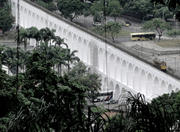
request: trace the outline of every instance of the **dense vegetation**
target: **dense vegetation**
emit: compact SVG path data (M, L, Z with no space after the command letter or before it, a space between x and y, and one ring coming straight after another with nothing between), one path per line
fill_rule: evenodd
M94 16L99 15L103 18L104 13L108 16L114 17L115 21L121 15L128 15L132 17L138 18L142 20L148 20L152 18L162 18L166 20L169 18L172 18L175 13L176 15L178 11L169 11L168 6L164 6L161 2L154 4L152 3L155 1L147 0L95 0L87 2L82 0L70 0L72 1L64 0L58 0L57 2L52 0L33 0L31 1L35 1L42 6L52 11L59 10L62 16L63 16L72 20L79 15L80 15L84 14L85 16L89 15L93 15Z
M9 6L7 1L5 0L1 0L0 3L0 29L2 32L3 33L7 31L12 27L12 22L13 24L14 20L11 14L11 10Z
M129 106L124 114L120 112L120 113L112 118L108 124L108 132L137 132L135 131L144 132L170 132L179 131L180 129L179 118L180 120L180 114L179 107L180 103L179 99L180 95L180 92L176 93L172 92L171 94L165 94L157 98L153 99L151 103L146 102L144 98L141 94L138 94L134 96L129 96L131 97L127 98L127 102L126 106Z
M33 0L31 1L35 2L41 6L45 8L46 8L51 11L55 11L57 7L56 6L54 2L52 1L54 0Z
M53 130L57 132L78 131L87 132L93 122L93 117L90 119L87 118L85 110L87 106L86 100L90 97L92 92L95 93L100 87L100 80L97 74L92 73L88 71L84 64L80 63L78 58L75 55L75 51L71 51L67 47L63 48L63 45L66 45L61 38L54 35L54 32L47 28L39 30L33 27L26 30L25 29L21 30L21 43L31 38L36 38L37 42L37 47L31 51L19 50L19 57L17 61L16 56L18 50L4 47L1 47L0 52L1 52L0 61L0 106L0 131L3 132L10 131L17 132L22 131L26 132L39 131L51 131ZM7 75L2 69L2 64L8 66L11 70L18 68L20 73L16 73L11 76ZM55 45L51 45L52 41ZM38 32L31 32L36 31Z

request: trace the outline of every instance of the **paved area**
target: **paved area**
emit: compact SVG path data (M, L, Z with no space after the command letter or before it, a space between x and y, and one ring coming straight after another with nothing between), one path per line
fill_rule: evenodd
M165 61L167 65L168 71L170 73L179 77L180 77L180 47L169 47L167 48L161 47L155 44L154 41L130 41L128 42L123 42L121 43L122 45L127 47L133 53L139 56L139 57L149 61L149 62L153 64L153 60L156 59L158 59L160 61Z

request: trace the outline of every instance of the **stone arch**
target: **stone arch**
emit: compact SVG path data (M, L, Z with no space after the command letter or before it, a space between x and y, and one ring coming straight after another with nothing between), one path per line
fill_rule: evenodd
M33 11L32 16L34 19L35 17L35 13Z
M98 54L99 56L99 63L98 66L99 64L99 69L102 73L104 70L104 61L103 57L104 59L103 52L102 48L99 48Z
M124 59L122 63L121 76L121 82L126 85L127 85L127 63Z
M27 14L27 10L28 9L24 8L24 13Z
M110 81L108 87L108 91L113 91L114 90L114 86L113 81Z
M48 26L48 20L46 18L45 22L45 25Z
M53 24L50 20L49 22L49 28L52 29L53 28Z
M120 88L118 84L117 83L115 88L114 95L114 99L117 100L119 99L120 93Z
M165 93L168 93L167 87L165 82L164 79L161 83L160 89L161 88L160 90L162 91L165 91Z
M152 75L149 73L147 76L146 90L146 96L150 98L152 97L152 85L153 87L152 83L153 85Z
M128 86L132 88L133 86L133 66L130 62L128 66L127 76L127 80Z
M107 91L107 89L108 81L107 83L108 80L106 76L103 81L103 85L102 83L103 89L102 87L103 91Z
M63 33L64 37L66 35L67 31L64 27Z
M39 16L40 15L36 14L36 19L39 20Z
M33 24L31 25L36 27L36 22L37 24L36 19L36 17L34 12L32 12L32 19L35 21L32 23Z
M159 81L158 77L155 77L154 80L154 86L152 88L152 94L156 96L158 96L159 95L161 90L160 89Z
M77 36L74 32L73 39L76 40L77 40Z
M133 88L138 91L139 91L140 87L140 81L139 77L141 76L139 75L140 71L139 73L140 69L136 66L134 70L133 84Z
M114 79L115 77L115 61L114 63L115 58L114 54L111 54L109 57L108 66L109 72L109 76Z
M87 44L87 40L85 38L83 41L84 46L85 45Z
M20 10L23 10L23 6L20 6Z
M88 65L91 65L91 59L90 61L91 57L90 53L91 45L89 42L88 46L87 50L88 48L87 53L87 61Z
M116 59L116 63L115 74L115 78L117 81L121 81L121 70L122 66L121 68L120 58L118 56Z
M28 14L30 17L31 15L31 11L29 9Z
M12 2L12 4L15 8L16 3L15 5L15 2Z
M72 33L70 32L68 32L68 37L71 38L72 38Z
M57 29L57 25L55 23L54 25L54 29L56 30Z
M78 43L79 41L81 44L82 40L82 39L79 35L78 39Z
M58 31L61 35L62 29L62 27L60 26L59 26Z
M140 81L141 79L140 84L140 91L142 94L146 94L146 78L145 71L143 69L140 74Z
M43 22L43 17L41 17L41 22Z
M171 84L169 84L168 87L168 93L171 93L173 90L173 88Z
M98 48L95 43L96 42L91 41L90 44L90 66L91 64L94 68L98 68Z

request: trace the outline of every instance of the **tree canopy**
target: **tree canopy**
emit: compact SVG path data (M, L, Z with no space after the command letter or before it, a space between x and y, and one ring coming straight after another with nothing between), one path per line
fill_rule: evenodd
M109 21L111 22L106 22L108 23L100 26L98 26L95 28L95 32L99 33L101 35L105 35L106 32L107 34L107 35L111 37L112 41L115 42L115 39L116 37L119 33L122 27L122 25L116 22L115 22Z
M36 40L39 42L36 48L22 55L23 50L19 50L20 57L24 58L24 61L18 61L14 59L16 65L23 65L20 69L24 68L24 70L11 76L7 75L0 67L0 105L1 109L0 116L0 131L4 132L7 131L19 132L20 131L24 132L41 131L53 131L57 132L78 131L84 132L85 131L89 131L93 122L97 121L96 118L101 119L96 115L90 117L86 117L87 113L85 109L87 106L87 100L90 96L89 97L90 93L95 92L99 89L101 85L101 81L98 75L90 72L83 63L79 62L79 58L75 56L75 52L61 45L63 42L61 38L53 35L55 33L47 28L39 30L36 30L32 27L27 30L23 28L24 36L28 37L21 40L25 41L32 37L33 39L38 32L40 38ZM0 50L1 53L0 66L5 65L9 67L10 62L9 60L11 54L16 57L16 52L11 52L15 50L9 48L1 47ZM58 65L61 65L61 70L63 69L60 75L57 69ZM55 45L59 40L61 39L61 43L59 46ZM49 43L54 39L54 45ZM37 32L29 32L33 30ZM17 81L18 76L18 83Z
M1 29L3 33L7 31L12 27L12 22L13 24L14 20L11 14L11 10L9 6L6 4L5 3L3 7L0 7L0 29Z
M164 31L170 29L170 25L166 22L163 20L159 18L155 18L153 19L148 21L144 23L143 28L143 29L157 31L159 37L159 41L161 37L162 36Z
M69 18L71 21L76 17L79 15L83 14L83 11L85 7L84 3L79 0L58 0L58 2L57 6L59 10L65 18Z

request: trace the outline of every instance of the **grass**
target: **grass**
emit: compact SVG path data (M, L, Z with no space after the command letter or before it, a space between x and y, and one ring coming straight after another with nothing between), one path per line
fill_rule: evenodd
M126 30L121 30L119 34L118 33L118 37L123 37L121 36L126 37L126 36L129 37L130 36L130 32Z
M163 47L169 48L172 47L180 47L180 39L174 39L170 40L164 40L156 41L155 43L160 46Z
M115 38L124 37L129 37L130 36L130 32L126 30L123 29L121 30L120 31L116 36ZM97 34L103 36L104 36L106 35L102 32L98 32L100 31L95 28L93 28L90 30ZM110 33L109 35L107 32L106 36L111 39Z

